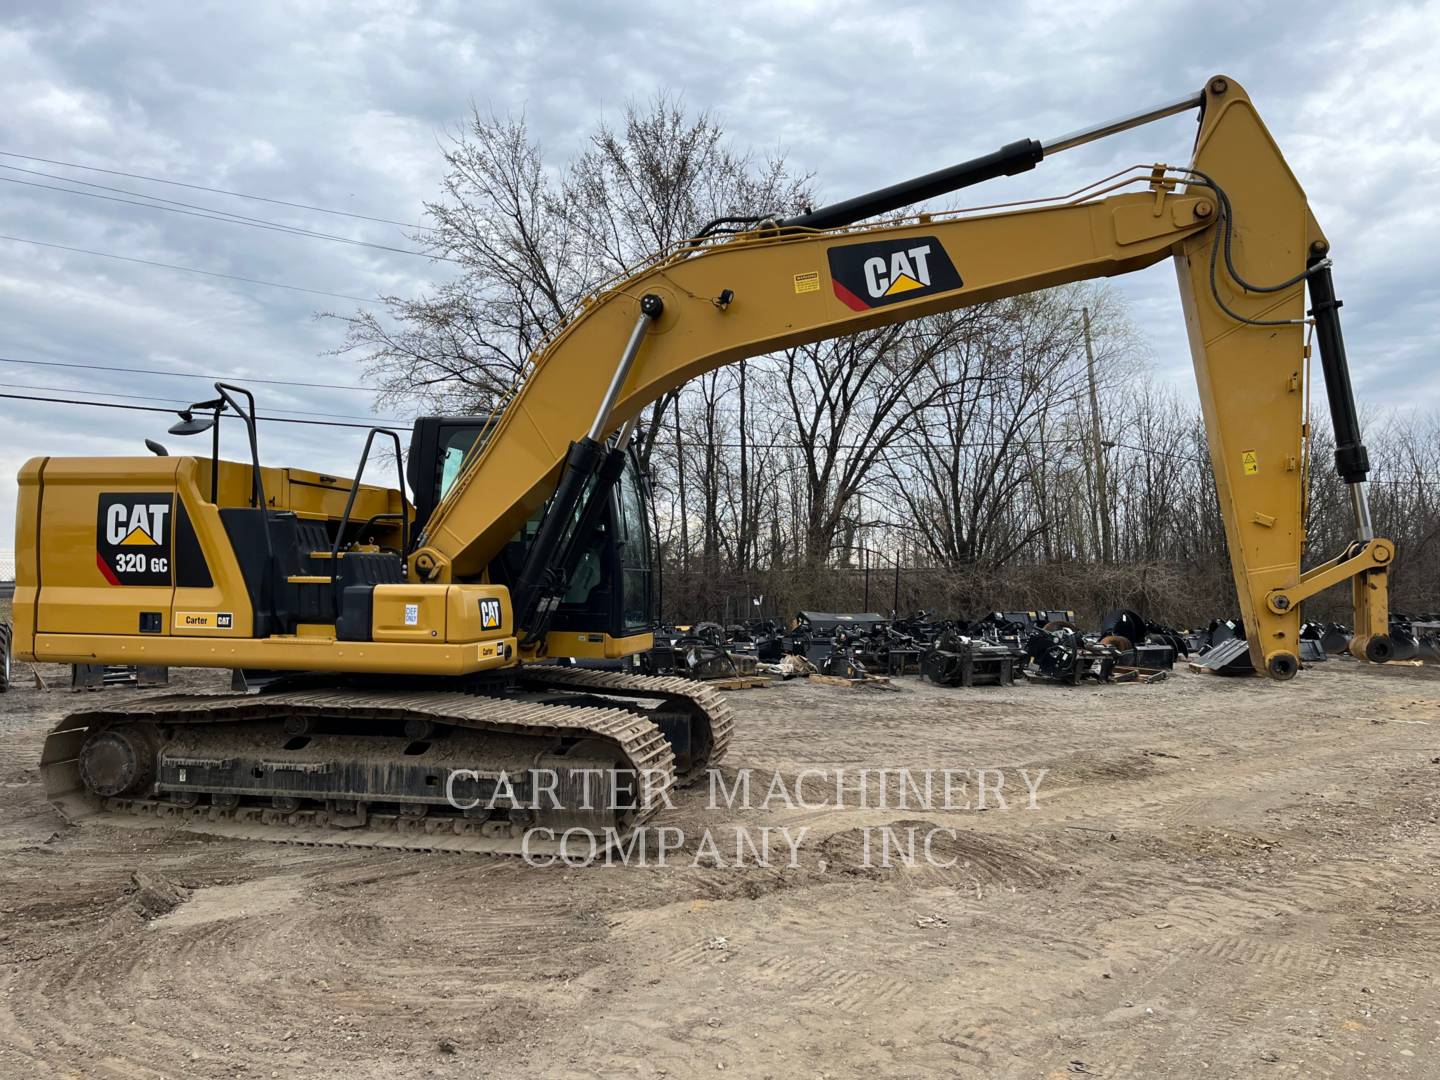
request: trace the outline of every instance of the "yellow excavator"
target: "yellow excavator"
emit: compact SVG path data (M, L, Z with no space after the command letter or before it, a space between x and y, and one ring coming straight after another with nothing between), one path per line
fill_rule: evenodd
M1185 98L1046 142L1024 139L972 161L798 216L723 219L591 296L532 360L513 395L489 417L422 417L415 422L404 473L391 487L360 483L374 442L396 434L371 431L354 480L260 463L254 397L229 383L183 413L172 434L213 433L209 456L34 458L20 471L13 649L21 660L230 668L247 674L249 691L103 700L61 721L43 746L42 773L50 799L68 819L183 828L238 837L450 850L519 851L532 835L622 838L725 753L733 718L720 696L697 683L556 661L627 658L652 646L648 494L629 445L642 409L699 374L748 357L1082 279L1130 273L1169 258L1176 266L1239 602L1254 668L1280 681L1297 674L1301 602L1328 586L1351 583L1357 657L1374 662L1388 658L1387 573L1395 548L1372 532L1365 485L1368 468L1348 374L1327 243L1295 178L1244 90L1222 75ZM1188 166L1139 165L1064 198L874 220L969 185L1028 170L1062 150L1184 111L1198 112L1198 134ZM1336 466L1353 497L1355 540L1325 564L1302 570L1309 326L1314 330L1337 443ZM247 460L220 458L220 418L247 432Z

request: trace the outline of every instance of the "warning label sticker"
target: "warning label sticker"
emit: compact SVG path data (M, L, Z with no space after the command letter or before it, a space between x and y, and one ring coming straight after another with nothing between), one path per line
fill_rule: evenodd
M1258 474L1258 460L1256 451L1252 450L1247 450L1242 452L1242 461L1243 471L1245 475L1251 475Z
M820 292L820 276L818 270L794 275L794 293L800 294Z

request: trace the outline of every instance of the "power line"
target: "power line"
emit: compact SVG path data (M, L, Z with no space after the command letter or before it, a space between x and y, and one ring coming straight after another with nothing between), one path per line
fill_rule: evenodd
M304 233L299 229L257 219L246 219L220 212L202 212L162 205L156 202L145 202L87 191L83 191L8 177L0 177L0 181L14 184L145 208L183 214L189 216L238 224L247 224L273 231ZM121 189L105 188L114 192ZM81 183L66 180L67 183Z
M164 402L176 402L178 408L186 407L187 403L183 403L180 399L106 391L91 391L67 387L42 386L27 384L7 384L10 388L34 390L57 393L80 393L124 399ZM267 412L300 416L324 417L365 421L369 418L347 414L337 414L309 410L267 409ZM401 425L402 421L390 420L379 420L375 423Z
M892 442L884 450L890 454L915 454L930 450L953 449L1042 449L1075 445L1088 445L1090 438L1081 436L1057 437L1040 440L941 442L932 441L922 445L903 441ZM1166 457L1197 464L1207 464L1207 459L1176 452L1115 442L1107 442L1105 447L1131 450L1152 456ZM762 443L751 441L746 444L751 451L767 448L802 450L814 448L821 450L829 449L821 439L812 444L765 439ZM703 440L686 437L683 441L685 447L721 449L738 449L741 444L737 442ZM835 449L845 451L863 451L869 449L865 444L847 442L835 444ZM676 440L662 438L655 440L657 445L674 446Z
M1169 458L1195 464L1209 464L1207 457L1193 456L1179 452L1160 450L1150 447L1145 447L1116 442L1109 442L1106 447L1114 447L1139 452L1148 456L1156 456Z
M157 197L127 189L104 185L10 165L0 164L0 169L53 180L121 195L129 195L155 203L203 212L206 216L221 215L228 219L291 231L307 235L324 236L328 238L330 234L314 233L308 230L267 219L256 218L210 207ZM34 185L53 190L67 191L62 188L53 188L48 185ZM75 191L71 194L90 194L87 192ZM165 206L155 205L154 209L165 209Z
M8 151L0 151L0 156L38 162L172 186L214 193L277 205L426 231L437 231L427 226L318 206L173 180L141 174L63 161Z
M76 406L86 406L166 414L173 414L176 409L153 406L130 405L116 402L86 401L5 393L0 393L0 399L16 400ZM368 429L377 427L403 434L410 430L397 421L381 421L375 424L349 423L334 421L297 419L286 417L262 415L255 418L258 422L286 423L310 426ZM1403 486L1440 486L1440 480L1373 478L1368 483ZM1156 453L1168 456L1181 456L1127 444L1112 444L1147 454ZM1084 442L1083 438L1072 440L1053 440L1057 444L1065 441ZM1201 458L1186 458L1196 463L1203 462ZM706 445L699 442L686 441L691 445ZM139 395L114 395L136 398ZM400 425L394 428L385 425ZM164 400L154 398L145 400Z
M106 371L127 374L138 374L168 376L198 379L211 382L217 379L215 375L189 371L168 370L53 361L23 360L0 356L0 363L59 368ZM351 384L334 384L262 378L243 376L233 376L247 383L289 386L319 389L343 390L370 393L379 392L372 388Z
M0 399L5 399L57 404L72 406L88 406L130 411L140 411L165 414L172 414L177 410L155 406L132 405L115 402L85 401L70 399L43 397L5 393L0 393ZM365 429L384 426L379 424L373 425L320 420L311 420L263 415L255 418L260 422L297 424L298 425ZM402 434L410 429L383 428Z
M6 240L155 267L170 269L217 278L310 294L370 304L384 303L380 300L336 293L275 282L172 264L72 246L0 234L0 240Z
M49 361L23 360L0 356L0 362L33 366L108 371L127 374L139 374L182 377L214 381L215 375L196 372ZM1057 437L1040 443L1021 441L1010 443L984 442L929 444L940 448L955 449L1003 448L1007 446L1024 447L1077 444L1088 442L1086 437ZM378 393L374 388L351 384L331 384L239 376L247 383ZM1206 458L1116 442L1110 442L1108 446L1199 464L1206 464ZM684 445L717 449L739 449L739 442L717 442L695 439L684 439ZM805 443L766 440L764 446L781 449L807 449ZM850 450L864 449L858 443L838 444L837 449ZM893 448L911 451L921 448L902 443ZM658 445L675 446L674 440L656 439ZM754 442L746 444L754 449Z
M22 395L0 394L0 397L23 400L35 400L63 404L109 406L117 408L142 408L138 406L128 406L115 403L82 401L70 399L33 398ZM334 424L330 426L357 427L364 427L392 425L403 426L401 421L387 420L371 425L343 424ZM157 401L176 400L143 395L116 394L110 396L142 400ZM21 389L34 389L70 393L87 391L76 391L63 388L33 387L20 385ZM968 443L959 445L965 448L999 447L1003 445L998 443ZM804 448L802 443L772 443L766 444L773 446L784 446L797 449ZM1047 444L1058 445L1067 442L1084 442L1082 438L1066 440L1047 440ZM686 444L693 446L708 445L702 442L686 440ZM177 410L172 409L149 409L146 411L173 412ZM306 415L334 416L338 414L315 413ZM297 421L297 423L320 423L320 421ZM660 440L665 446L675 444ZM730 444L715 443L716 447ZM291 410L273 410L277 412L286 412ZM1034 444L1013 444L1017 446ZM283 419L278 417L269 419Z
M35 188L194 217L312 238L322 239L344 244L454 263L460 261L451 257L407 249L294 227L259 219L254 219L203 208L197 210L181 208L192 204L163 205L158 202L146 202L88 191L84 191L1 176L0 181ZM78 183L59 177L52 177L63 182Z

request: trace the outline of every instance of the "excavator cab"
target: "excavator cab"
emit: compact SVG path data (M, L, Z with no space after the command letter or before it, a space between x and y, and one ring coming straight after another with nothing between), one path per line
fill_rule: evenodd
M546 634L548 655L611 660L644 649L652 624L652 572L648 484L633 450L626 450L624 470L608 492L600 496L602 507L587 536L576 538L575 566L559 604L550 618ZM406 474L415 501L415 534L420 534L435 508L446 497L464 467L484 445L492 429L486 420L473 416L424 416L415 420ZM532 515L488 565L488 582L514 588L529 552L540 536L542 522L553 506L553 498Z
M488 433L486 420L475 416L421 416L414 421L407 464L406 476L413 495L415 514L414 524L417 534L422 531L435 508L452 487L467 459L484 446Z

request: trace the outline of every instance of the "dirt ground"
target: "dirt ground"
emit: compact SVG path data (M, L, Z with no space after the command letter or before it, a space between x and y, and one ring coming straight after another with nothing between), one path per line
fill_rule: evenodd
M686 829L688 846L663 867L536 867L511 859L287 846L65 825L45 804L35 769L43 731L79 699L65 689L35 691L22 664L18 689L0 699L0 1076L20 1078L684 1076L803 1077L1440 1077L1440 671L1328 662L1283 686L1183 673L1155 686L940 689L906 678L893 693L794 683L730 694L740 726L723 775L744 767L793 784L800 769L1006 769L1009 809L859 808L707 808L707 789L691 789L658 822ZM705 827L729 837L737 826L807 828L795 868L698 864L693 836ZM864 828L952 827L914 867L865 865ZM1014 771L1046 769L1032 810ZM187 673L186 685L215 685L220 674Z

